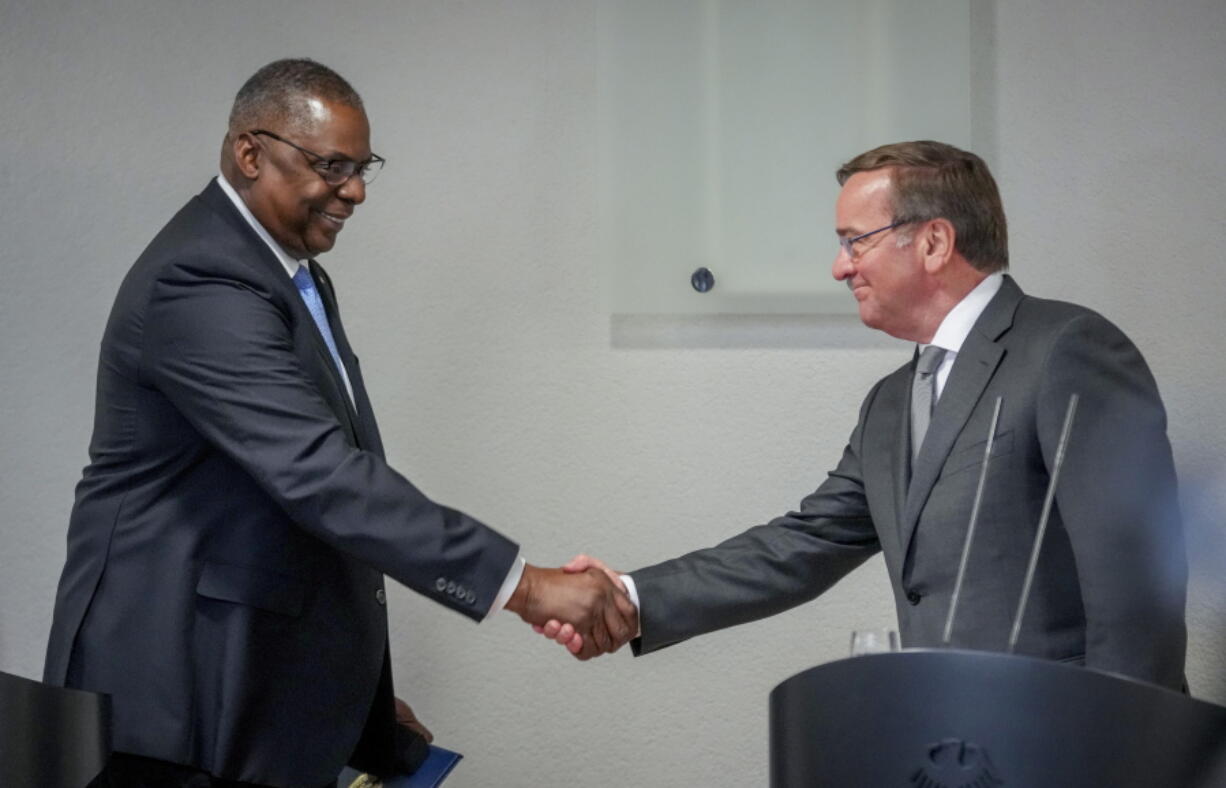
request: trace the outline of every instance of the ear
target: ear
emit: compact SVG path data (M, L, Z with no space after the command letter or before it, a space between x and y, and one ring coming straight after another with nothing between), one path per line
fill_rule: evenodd
M956 232L951 222L943 217L928 221L917 235L915 242L923 259L925 269L930 274L936 274L945 268L954 257L956 252Z
M263 148L250 132L243 132L236 135L229 136L227 140L230 154L236 168L243 177L249 180L258 180L263 162Z

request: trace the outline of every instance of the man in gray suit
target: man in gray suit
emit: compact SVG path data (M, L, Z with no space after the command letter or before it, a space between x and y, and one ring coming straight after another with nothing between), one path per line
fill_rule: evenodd
M1005 271L1008 263L1005 219L995 182L980 157L945 144L924 141L886 145L853 158L836 174L842 189L836 208L840 247L832 273L851 288L864 324L918 345L913 359L877 383L868 393L840 462L796 510L711 547L622 576L641 612L636 654L649 652L706 632L765 617L814 598L879 550L884 554L905 647L940 645L996 401L1002 402L978 524L951 639L955 647L998 651L1006 646L1071 394L1081 399L1016 651L1024 654L1116 672L1177 689L1184 683L1186 563L1165 414L1156 385L1139 351L1116 326L1081 306L1026 296ZM576 650L583 642L570 627L551 621L543 632ZM604 565L581 555L570 569Z

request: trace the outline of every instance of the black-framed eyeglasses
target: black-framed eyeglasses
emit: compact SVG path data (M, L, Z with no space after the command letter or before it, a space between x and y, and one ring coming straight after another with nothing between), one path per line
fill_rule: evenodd
M248 132L253 135L264 135L288 145L294 148L306 156L311 167L327 183L332 186L339 186L357 174L366 185L374 181L386 160L382 156L372 155L369 159L360 162L345 158L337 159L328 159L270 131L262 129L253 129Z
M902 225L914 222L914 219L902 219L877 229L851 237L839 237L839 243L843 251L851 258L855 258L854 249L854 244L867 238L896 228Z

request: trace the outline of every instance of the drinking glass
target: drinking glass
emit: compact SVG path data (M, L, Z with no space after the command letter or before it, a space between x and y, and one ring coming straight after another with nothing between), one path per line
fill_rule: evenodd
M852 657L878 653L895 652L899 650L898 632L889 629L872 629L854 630L851 635L850 653Z

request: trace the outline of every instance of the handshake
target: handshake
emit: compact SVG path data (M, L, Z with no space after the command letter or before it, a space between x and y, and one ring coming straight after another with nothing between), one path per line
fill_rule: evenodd
M631 601L619 576L598 560L580 554L562 568L552 569L526 565L519 584L506 605L507 609L517 614L538 632L564 646L578 659L583 660L615 651L639 633L638 610Z

